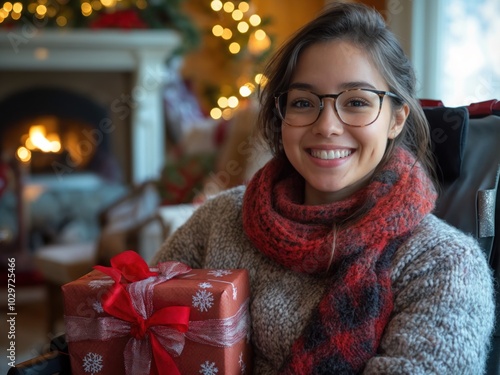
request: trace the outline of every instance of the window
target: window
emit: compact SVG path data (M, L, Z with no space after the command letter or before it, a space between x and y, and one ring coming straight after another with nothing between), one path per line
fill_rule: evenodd
M500 5L499 0L387 0L389 20L390 26L400 39L414 66L417 74L419 98L439 99L449 106L458 106L491 99L500 99Z
M443 16L439 19L442 23L441 43L443 47L442 58L442 63L437 65L438 72L437 76L442 78L442 84L438 85L438 95L446 104L451 106L467 104L490 99L500 99L500 2L496 0L444 0Z

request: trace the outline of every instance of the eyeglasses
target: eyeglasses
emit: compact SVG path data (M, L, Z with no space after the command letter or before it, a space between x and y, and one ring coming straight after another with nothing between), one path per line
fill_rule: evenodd
M295 127L302 127L310 125L317 121L324 107L324 99L329 98L333 99L335 112L341 121L346 125L357 127L362 127L370 125L377 120L381 111L383 100L386 95L401 100L398 96L390 92L377 90L360 88L362 89L349 89L336 94L329 94L321 95L302 89L291 89L275 96L275 103L280 119L290 126Z

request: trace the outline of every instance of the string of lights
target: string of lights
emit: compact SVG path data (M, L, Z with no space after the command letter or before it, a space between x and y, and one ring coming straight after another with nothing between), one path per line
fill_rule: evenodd
M245 1L229 1L213 0L210 4L211 10L217 14L217 21L211 30L212 35L225 41L227 49L231 55L234 55L240 62L246 59L248 64L251 64L258 68L258 61L262 59L271 48L272 42L270 37L263 28L263 22L261 17L257 13L253 11L249 2ZM234 111L240 105L240 100L251 96L259 85L263 83L263 77L261 73L257 72L244 83L233 88L232 95L220 95L217 100L217 105L210 110L210 116L214 119L222 118L227 119L231 118Z

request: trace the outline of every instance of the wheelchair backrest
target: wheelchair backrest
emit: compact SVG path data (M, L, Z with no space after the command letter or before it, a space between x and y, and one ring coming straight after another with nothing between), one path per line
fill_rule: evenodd
M500 375L500 204L500 191L499 187L500 169L500 102L495 99L486 102L476 103L466 107L448 108L437 102L421 101L430 126L432 145L441 189L435 212L437 216L463 231L472 235L476 238L484 251L494 274L495 282L497 314L497 322L488 363L487 375Z

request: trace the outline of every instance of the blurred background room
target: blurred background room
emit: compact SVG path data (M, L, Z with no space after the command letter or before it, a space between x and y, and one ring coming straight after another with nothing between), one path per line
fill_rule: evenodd
M49 340L64 331L60 286L90 271L94 264L106 264L110 257L126 249L136 250L148 261L165 238L188 218L199 203L220 191L246 182L271 156L253 131L258 109L258 89L267 79L261 74L266 60L293 32L314 17L330 0L0 0L0 238L1 312L7 317L9 259L15 259L16 363L33 357L46 350ZM500 4L499 0L360 0L379 10L401 40L417 71L420 98L440 100L447 106L460 106L500 97L500 49L498 45ZM2 354L8 346L6 319L2 319ZM8 372L8 360L4 354L0 359L0 373Z

